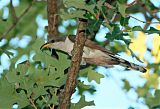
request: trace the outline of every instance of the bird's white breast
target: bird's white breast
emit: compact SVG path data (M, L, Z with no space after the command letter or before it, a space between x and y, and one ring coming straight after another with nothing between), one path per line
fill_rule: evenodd
M83 54L82 57L87 58L91 58L96 57L105 56L107 55L103 52L97 49L92 49L88 47L85 46L83 50ZM69 40L68 36L65 41L64 47L62 48L66 49L64 51L68 53L70 56L71 54L71 52L73 48L74 43L70 40Z
M103 52L97 49L93 49L86 47L84 47L83 52L83 56L82 57L87 58L91 58L98 57L105 56L107 55Z
M74 43L70 40L69 40L68 36L65 41L64 47L66 52L70 55L71 55L71 50L72 52L73 48Z

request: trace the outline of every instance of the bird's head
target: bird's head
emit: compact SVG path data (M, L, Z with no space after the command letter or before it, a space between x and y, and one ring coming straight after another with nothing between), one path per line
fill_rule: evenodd
M62 37L54 39L50 41L49 41L41 46L40 49L40 50L49 49L56 49L61 50L62 47L63 49L64 41L65 39Z
M49 49L50 48L54 48L54 42L56 41L52 40L44 44L40 47L40 50Z

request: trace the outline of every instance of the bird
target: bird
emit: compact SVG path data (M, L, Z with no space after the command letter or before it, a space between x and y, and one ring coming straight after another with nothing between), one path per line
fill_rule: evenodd
M102 46L97 44L97 43L88 39L86 39L85 44L83 50L81 65L91 64L92 65L102 66L107 68L109 67L113 67L115 65L119 65L124 67L128 69L132 69L137 71L144 72L142 73L146 72L146 68L143 67L128 61L124 59L119 57L117 54L113 53ZM69 35L66 37L56 37L52 40L48 41L48 42L43 44L40 48L43 52L44 49L52 49L64 52L68 54L70 56L72 56L72 53L73 47L76 37L75 35Z

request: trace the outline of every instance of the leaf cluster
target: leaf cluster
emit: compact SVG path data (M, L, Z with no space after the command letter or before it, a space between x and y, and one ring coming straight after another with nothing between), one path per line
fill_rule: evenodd
M0 94L1 100L2 100L0 104L1 108L10 108L15 104L16 104L21 108L28 109L28 107L33 108L34 108L34 104L37 108L51 108L58 105L59 103L59 97L58 97L62 87L65 85L66 77L67 79L67 73L66 75L67 70L70 65L70 60L69 60L67 55L59 52L57 52L59 57L58 60L55 58L51 56L51 52L46 50L42 52L39 47L44 43L42 39L36 39L33 44L32 41L31 41L28 47L23 49L21 48L16 48L19 54L15 57L11 51L11 53L6 50L4 53L11 57L11 65L9 70L4 71L1 78L0 79L0 89L1 87ZM79 90L79 94L82 96L80 100L76 105L72 105L72 107L82 107L92 105L94 105L93 101L89 102L85 101L83 93L84 91L88 91L93 94L95 92L95 88L91 85L85 85L84 82L79 82L77 86ZM100 83L100 78L104 77L102 76L104 75L99 74L94 71L92 67L82 70L79 76L85 77L89 77L88 78L89 81L94 80L98 83ZM18 63L17 67L15 69L15 64L23 54L27 54L30 58L31 52L35 51L34 52L35 55L34 55L32 59L26 60L22 62Z
M31 44L29 48L28 49L32 48L36 53L33 58L33 62L31 62L30 59L18 64L16 69L13 63L12 64L9 71L5 71L2 76L0 80L0 89L1 87L0 94L1 100L2 100L0 104L1 108L11 108L13 104L18 104L19 108L24 108L28 106L29 105L33 107L33 105L36 105L36 107L48 107L53 106L58 104L58 99L57 92L58 94L58 89L65 84L66 79L66 75L64 72L69 66L70 61L69 61L67 56L65 54L59 53L60 58L59 59L59 60L53 58L49 55L47 55L44 53L40 51L39 46L34 46L37 45L41 44L42 41L37 39L37 40L32 46ZM16 59L14 58L11 59L11 62L15 62L14 61L19 58L16 57Z

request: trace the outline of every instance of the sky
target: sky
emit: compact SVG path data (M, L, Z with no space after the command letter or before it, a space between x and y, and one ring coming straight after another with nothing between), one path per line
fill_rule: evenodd
M136 71L130 70L132 71L123 71L124 68L117 66L116 67L107 69L103 67L100 66L95 70L99 73L103 74L106 78L102 78L100 84L95 83L97 82L91 81L93 82L88 82L86 78L81 78L81 81L84 81L86 85L87 84L92 84L97 87L96 88L97 92L93 95L88 94L90 93L85 92L84 95L86 96L86 100L89 101L94 100L95 104L95 106L82 108L85 109L128 109L129 105L135 107L135 109L148 109L148 107L147 106L143 104L143 99L141 100L142 102L137 103L136 101L138 96L135 91L131 89L129 92L122 90L122 88L124 84L121 80L122 79L127 79L133 87L141 86L145 83L146 79L140 78L141 73ZM37 31L37 36L40 37L47 37L47 35L44 31L45 26L48 24L47 20L43 18L44 17L40 14L35 18L35 22L36 22L38 26ZM14 38L10 41L10 45L14 45L18 43L17 47L18 46L23 47L25 48L31 39L29 35L24 35L22 39ZM8 57L4 54L0 57L1 64L0 67L0 73L2 73L4 69L8 69L10 64ZM96 40L100 42L105 40L104 35L108 32L108 28L101 27L101 29L96 36ZM61 32L65 32L65 28L70 22L72 25L76 25L76 23L73 19L68 21L64 21L61 26L57 29ZM131 57L124 53L119 53L120 57L124 58L129 61L132 62L140 64L140 63ZM139 25L143 27L145 23L138 22L134 19L131 19L130 23L129 25L133 27L134 26ZM8 4L10 0L0 0L0 10ZM77 95L77 92L75 92L72 97L72 102L77 102L80 98L81 97ZM132 15L133 16L142 20L145 21L145 20L141 13L136 14ZM4 8L5 12L4 11L3 17L7 19L9 12L8 8ZM160 0L150 0L153 1L156 6L160 6ZM18 6L20 2L18 1L20 0L13 0L13 4L14 6ZM151 41L147 41L146 45L151 46L152 48L152 43ZM23 61L23 60L27 59L27 56L23 56L19 61ZM5 40L0 41L0 46L4 44ZM146 57L150 57L149 54L146 53ZM130 3L134 0L129 0ZM150 59L150 61L154 61L152 60ZM75 32L76 34L76 29Z

